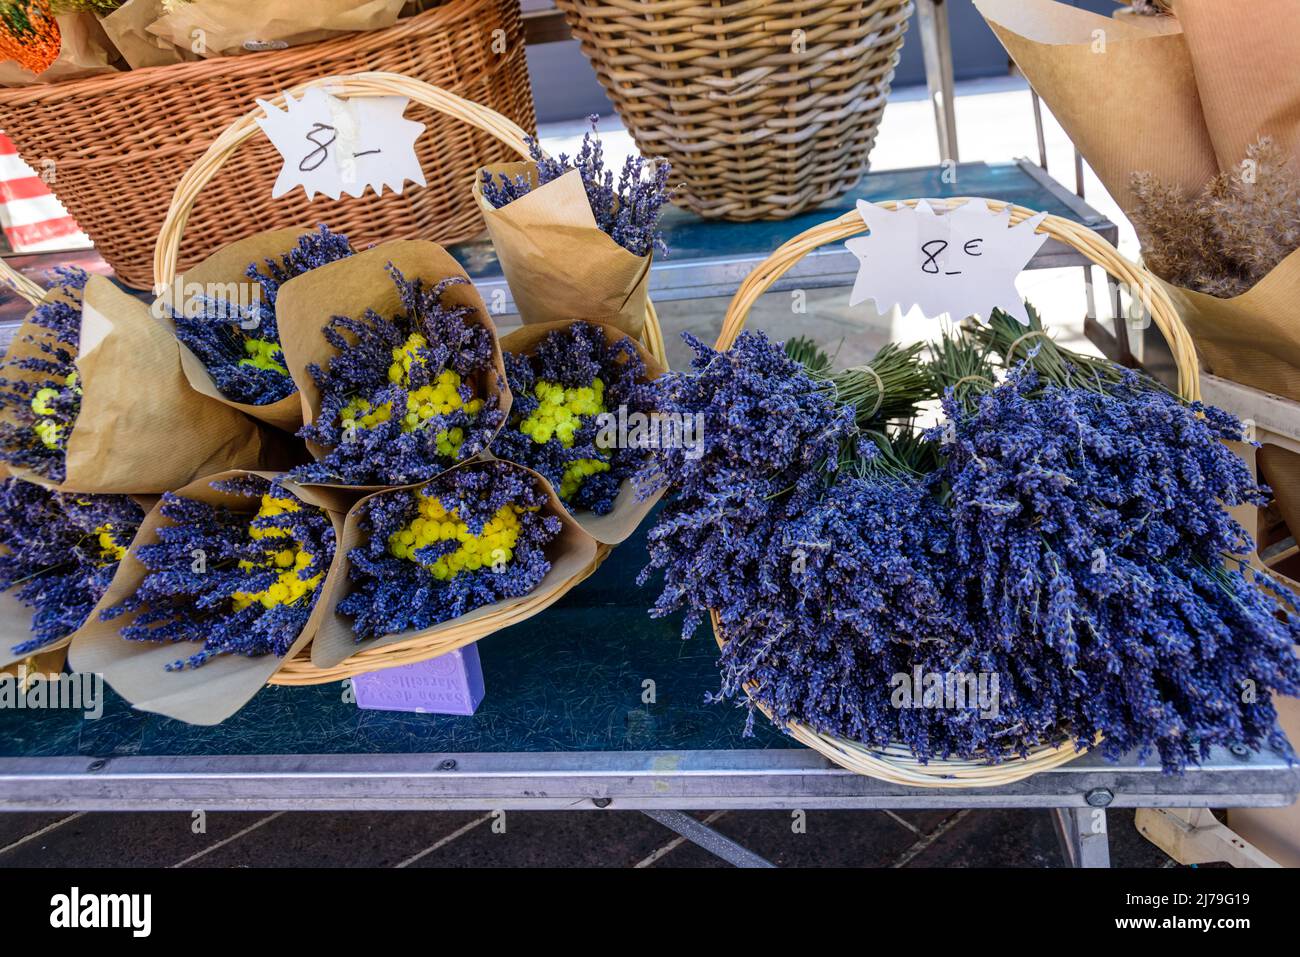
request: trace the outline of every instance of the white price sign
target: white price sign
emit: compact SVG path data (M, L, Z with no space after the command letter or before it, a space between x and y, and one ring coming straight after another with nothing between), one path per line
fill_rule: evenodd
M985 319L996 306L1028 326L1028 317L1013 281L1046 241L1047 235L1034 232L1046 214L1042 213L1011 227L1009 208L995 214L981 201L971 201L943 213L922 199L913 207L901 206L893 211L861 200L856 205L870 233L847 241L846 247L860 262L849 304L853 306L872 299L878 312L885 312L897 303L905 312L917 305L928 318L947 314L954 322L973 314Z
M281 110L263 99L257 101L266 116L256 120L285 161L272 191L275 199L302 185L309 199L320 193L336 200L343 194L359 198L369 187L381 196L385 186L400 194L408 180L424 186L426 182L414 150L415 141L424 129L424 124L403 118L408 99L400 96L354 97L344 100L316 87L307 90L300 101L285 94L286 110Z

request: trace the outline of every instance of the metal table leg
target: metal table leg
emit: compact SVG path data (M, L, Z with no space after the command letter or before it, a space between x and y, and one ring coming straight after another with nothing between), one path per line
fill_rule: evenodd
M1052 810L1054 824L1066 863L1071 867L1090 868L1110 868L1110 863L1106 814L1104 808L1096 807L1058 808Z
M705 850L736 867L755 868L773 868L772 863L714 830L690 815L674 810L643 810L644 814Z
M928 88L935 114L940 156L943 162L959 162L955 116L953 62L947 5L944 0L917 0L917 10Z

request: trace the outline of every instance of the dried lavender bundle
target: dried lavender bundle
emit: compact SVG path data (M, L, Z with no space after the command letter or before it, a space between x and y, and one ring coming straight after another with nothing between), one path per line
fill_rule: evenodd
M274 308L279 288L290 279L323 265L354 254L345 236L333 233L323 224L314 232L301 236L296 245L278 258L248 264L245 275L259 284L262 293L255 305L245 307L220 298L201 297L197 303L201 311L197 315L173 314L177 338L199 357L223 396L234 401L255 405L269 405L298 391L284 362Z
M1188 198L1179 190L1160 182L1151 173L1136 173L1131 185L1137 201L1131 215L1142 242L1144 262L1152 271L1170 283L1227 300L1249 290L1300 245L1300 174L1284 151L1268 136L1248 148L1246 160L1238 168L1220 174L1197 195Z
M620 245L636 255L643 256L657 251L666 256L669 251L658 225L660 211L672 192L667 185L672 165L664 161L651 163L639 156L627 157L616 186L613 171L606 168L601 141L596 134L597 116L591 115L592 131L584 136L580 151L572 160L564 153L557 158L545 157L537 140L527 137L531 159L537 164L537 186L542 186L574 169L579 171L597 225ZM496 178L488 171L483 171L482 194L493 207L500 208L529 193L533 187L528 177L520 175L512 179L503 174Z
M139 546L135 556L148 570L136 593L100 614L105 622L130 611L139 612L121 631L124 639L165 643L202 643L198 651L167 666L168 671L196 668L219 654L285 657L305 627L335 553L335 529L325 510L301 501L279 483L253 475L211 483L215 489L249 499L248 511L216 506L167 492L159 508L170 523L158 526L156 542Z
M82 293L89 276L82 270L61 268L54 270L57 291L62 295L35 307L29 321L42 332L27 336L25 343L35 348L33 354L12 359L11 365L26 375L14 378L0 377L0 407L6 418L0 425L0 461L30 469L55 483L65 480L67 440L80 411L82 392L75 360L80 341Z
M417 629L424 629L459 617L483 605L528 594L538 586L551 567L545 548L561 531L561 520L545 511L548 497L534 477L524 470L505 462L480 462L451 471L418 488L379 493L360 506L360 526L367 536L366 542L349 550L350 574L355 589L338 604L339 612L352 618L356 641Z
M33 609L32 638L10 649L13 654L31 654L79 629L107 589L143 517L143 510L128 496L113 495L62 494L12 477L0 483L0 591L14 590L15 597Z
M476 395L477 381L493 374L493 333L479 318L474 307L443 302L446 289L469 281L456 276L431 285L421 279L407 280L390 262L388 269L399 291L403 312L387 318L369 309L362 318L332 317L321 333L337 351L324 369L314 363L307 368L322 393L316 420L297 433L327 450L320 461L295 468L292 476L300 482L351 485L400 485L423 481L484 449L503 421L498 394Z

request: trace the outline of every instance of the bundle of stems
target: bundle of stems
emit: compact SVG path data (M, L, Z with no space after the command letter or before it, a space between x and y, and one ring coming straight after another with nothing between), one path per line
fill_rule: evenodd
M965 408L970 408L981 394L996 386L996 374L991 356L992 348L989 343L982 343L960 329L944 329L938 340L929 343L930 358L926 365L926 370L931 379L933 391L941 395L951 388L956 399Z
M993 310L987 325L969 328L965 332L979 344L997 354L1005 367L1010 368L1024 361L1038 374L1041 386L1069 386L1105 393L1134 373L1105 358L1076 352L1058 344L1044 329L1039 314L1029 302L1024 304L1031 323L1026 327L1000 309ZM1145 387L1168 393L1168 389L1149 375L1138 373L1139 380Z

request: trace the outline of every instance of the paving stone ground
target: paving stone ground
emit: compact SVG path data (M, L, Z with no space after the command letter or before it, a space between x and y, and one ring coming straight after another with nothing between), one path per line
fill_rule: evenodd
M354 812L208 813L201 834L191 813L0 814L0 867L290 867L725 867L729 865L637 811L612 811L507 812L503 815L457 812ZM890 813L875 811L808 811L799 823L790 811L694 812L718 831L781 867L1063 867L1049 811L989 810ZM1135 831L1131 810L1108 814L1113 867L1163 867L1174 863Z

